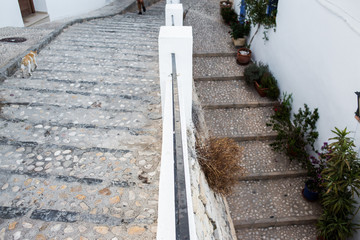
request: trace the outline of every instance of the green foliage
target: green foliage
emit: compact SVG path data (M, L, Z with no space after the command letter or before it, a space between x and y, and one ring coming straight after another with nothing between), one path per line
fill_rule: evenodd
M229 25L235 22L237 22L238 15L237 14L234 10L235 9L224 7L226 8L221 8L221 15L225 23L229 24Z
M277 84L277 80L275 78L271 73L272 72L266 72L261 78L261 87L266 88L267 88L266 92L266 96L270 98L270 99L277 100L280 94L280 91Z
M258 65L254 63L250 64L244 71L244 76L245 80L249 85L256 81L260 84L261 84L261 81L260 81L263 75L267 72L269 72L268 66L260 62L259 65Z
M335 127L335 131L331 131L336 135L336 137L329 139L335 141L329 145L329 158L326 163L327 165L322 172L324 181L323 186L326 189L322 195L322 203L324 211L319 220L317 225L320 236L321 236L328 240L343 240L352 236L355 229L358 225L352 223L352 218L356 215L355 210L356 201L354 199L355 194L359 197L360 177L360 163L357 154L354 150L354 142L347 136L349 133L347 129L341 130Z
M231 29L230 34L234 39L242 38L249 35L250 29L250 23L248 22L244 22L246 23L242 24L237 21L235 22L234 22L230 25Z
M284 94L282 102L280 106L281 110L275 113L267 124L267 126L271 126L272 128L277 134L275 141L270 144L274 151L283 152L288 156L290 160L296 160L303 164L304 167L309 170L312 165L309 160L309 155L306 148L310 148L314 150L314 143L318 137L318 133L316 130L316 123L319 118L318 109L314 109L313 113L305 103L303 111L300 107L297 114L293 114L293 122L290 118L292 96Z
M269 1L267 0L245 0L246 13L247 17L253 25L257 26L257 29L250 41L249 46L249 48L251 44L261 25L266 29L268 29L272 28L276 26L276 10L272 11L270 15L267 14L268 4L269 6ZM273 5L274 8L277 9L277 1L273 2L271 1Z

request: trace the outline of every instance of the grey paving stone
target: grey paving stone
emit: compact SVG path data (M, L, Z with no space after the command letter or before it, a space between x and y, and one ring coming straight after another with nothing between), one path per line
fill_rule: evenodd
M243 76L243 72L245 67L237 64L235 56L231 57L194 57L194 78L201 77L216 77L237 76Z
M269 145L272 141L247 141L238 143L243 149L243 154L241 160L241 164L246 170L247 174L272 173L279 172L277 173L288 171L298 171L303 169L299 163L295 161L290 161L284 154L280 154L273 151Z
M200 100L203 105L231 104L261 103L271 103L270 99L260 97L258 93L254 90L253 86L248 86L245 81L238 80L220 81L215 81L199 81L195 83L196 89Z
M304 186L304 178L290 178L286 179L269 180L251 181L246 181L240 182L234 187L234 191L227 199L229 203L232 218L237 221L249 221L253 219L270 219L275 218L298 217L300 218L306 216L320 215L321 209L317 203L310 203L303 199L301 192Z
M269 121L270 117L273 113L273 109L270 107L260 107L258 108L244 108L236 109L238 108L220 109L208 109L204 111L205 120L209 129L214 136L228 136L230 137L235 136L250 135L252 136L257 135L261 135L272 134L273 132L271 128L266 126L266 122Z
M274 227L266 228L244 229L237 230L237 236L238 240L270 239L283 240L293 239L304 240L314 240L317 233L315 225L295 225L291 226Z
M158 77L158 58L157 39L160 26L164 23L164 1L150 8L145 15L139 16L133 13L76 24L66 30L38 54L38 67L29 78L21 79L19 71L2 83L1 92L2 109L0 123L0 239L58 239L107 239L154 239L156 235L160 151L161 143L161 108Z

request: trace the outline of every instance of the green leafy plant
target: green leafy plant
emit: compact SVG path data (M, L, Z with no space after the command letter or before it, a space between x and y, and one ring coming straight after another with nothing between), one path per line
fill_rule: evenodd
M244 72L244 76L245 80L249 85L256 81L260 84L262 82L260 81L265 72L269 72L268 66L260 62L259 64L253 63L252 62L249 66L245 68Z
M280 91L277 84L277 80L275 78L271 73L272 72L265 72L261 78L261 87L268 89L264 92L266 92L266 96L270 98L270 99L277 100L280 94Z
M230 33L231 37L235 39L242 38L249 35L250 29L250 23L248 22L244 22L246 23L242 24L238 21L234 22L230 25L231 29Z
M234 9L226 7L225 8L221 8L221 15L225 23L230 25L235 22L237 22L238 15L237 14L234 10Z
M322 200L323 212L317 224L318 231L320 236L327 240L344 240L352 236L356 227L360 226L351 222L360 208L356 209L355 193L359 197L360 177L360 163L357 154L354 150L355 146L353 140L348 137L347 129L341 130L337 128L332 131L336 136L330 140L335 141L329 145L327 165L322 172L323 178L324 179L323 186L326 189L322 195Z
M309 148L315 151L314 144L318 136L318 132L316 130L316 124L319 117L318 110L317 108L312 112L306 104L304 104L304 110L300 108L297 114L293 114L293 121L290 120L291 105L288 104L292 102L292 95L284 95L282 102L286 102L286 108L280 112L275 112L266 126L271 126L272 128L277 134L275 141L270 144L274 151L283 152L288 156L290 160L296 160L302 163L304 168L309 169L311 164L307 150Z
M258 32L261 26L262 26L267 30L276 26L276 17L277 1L261 0L245 0L245 5L247 17L249 19L252 24L256 26L256 30L250 41L249 45L249 49L255 36ZM269 7L273 9L274 9L269 15L268 13L268 9ZM267 39L266 34L266 30L264 33L266 39ZM268 5L271 4L271 6Z

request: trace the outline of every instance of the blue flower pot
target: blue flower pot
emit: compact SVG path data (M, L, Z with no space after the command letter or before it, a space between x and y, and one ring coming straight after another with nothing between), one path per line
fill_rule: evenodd
M305 187L302 193L303 193L303 197L307 200L312 202L317 200L319 198L319 194L318 192L314 192L309 189L307 183L305 183Z

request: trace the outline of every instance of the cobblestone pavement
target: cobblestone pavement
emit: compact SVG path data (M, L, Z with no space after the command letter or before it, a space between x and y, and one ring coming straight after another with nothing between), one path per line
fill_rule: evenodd
M22 79L19 71L0 85L1 106L0 135L0 239L83 239L155 239L156 229L161 132L161 116L158 71L157 40L160 26L164 23L164 1L147 8L147 13L141 16L132 13L76 24L68 28L50 44L41 51L37 59L38 67L30 78Z
M212 0L199 0L196 4L184 3L188 12L184 23L193 25L194 37L194 50L196 54L194 61L194 73L196 90L204 109L205 122L213 135L219 137L229 137L235 139L243 149L243 154L240 164L246 168L246 175L241 177L232 194L227 197L238 240L271 239L292 239L311 240L316 239L316 231L315 222L321 210L318 204L306 202L301 195L306 173L298 163L289 161L285 156L272 151L269 145L275 133L265 125L273 111L272 109L275 103L258 95L253 86L249 86L242 80L244 67L236 64L235 57L230 56L237 51L232 45L230 37L227 32L231 29L223 23L220 16L218 1Z

